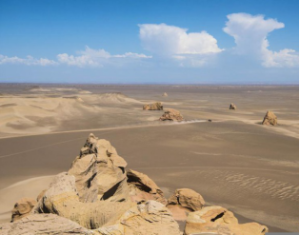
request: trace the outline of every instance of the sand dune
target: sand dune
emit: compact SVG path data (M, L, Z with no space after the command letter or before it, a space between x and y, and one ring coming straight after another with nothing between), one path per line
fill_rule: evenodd
M273 232L288 231L298 231L299 210L299 95L298 87L280 86L167 86L78 85L66 86L51 85L36 87L31 85L13 86L0 86L0 164L0 199L8 203L0 207L0 219L9 218L9 210L13 205L16 196L29 196L42 188L42 181L48 178L40 178L35 181L24 181L35 177L52 175L67 170L90 131L98 136L110 140L133 169L146 173L168 193L172 193L176 187L190 187L202 194L208 203L221 205L241 215L240 220L254 220L269 226ZM161 100L165 109L172 108L179 110L187 121L178 123L162 123L157 121L164 111L142 111L142 105ZM271 110L278 116L278 127L260 125L267 110ZM237 110L229 110L229 103L237 104ZM164 92L168 92L168 97L160 97ZM8 187L17 182L21 184Z

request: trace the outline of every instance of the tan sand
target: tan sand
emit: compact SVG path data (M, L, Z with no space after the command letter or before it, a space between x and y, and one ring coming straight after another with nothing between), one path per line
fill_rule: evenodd
M20 196L37 196L44 183L23 182L19 185L9 186L18 182L36 177L53 175L67 170L90 132L111 142L117 149L120 155L126 159L130 168L146 173L169 194L176 188L191 188L201 193L208 203L221 205L240 215L241 220L253 220L270 226L271 231L298 231L299 183L299 132L298 87L275 87L174 86L90 86L59 87L55 87L41 87L50 91L33 91L28 88L21 89L15 87L0 98L0 119L2 124L0 131L0 201L6 203L0 204L0 214L3 221L8 219L8 211ZM156 120L162 115L163 111L145 112L141 105L162 100L164 108L175 108L182 113L187 122L179 123L160 123ZM278 118L278 127L268 127L258 124L263 118L267 110L272 110ZM228 110L229 105L232 101L238 106L237 110ZM168 96L160 100L162 92L167 92ZM61 98L67 96L81 97L82 101L75 98ZM30 107L30 119L27 112L24 107ZM39 182L50 178L33 179ZM18 105L8 107L9 102ZM46 100L45 106L41 104L41 100ZM29 126L26 119L32 121ZM57 109L58 104L64 108ZM27 98L29 93L32 98Z

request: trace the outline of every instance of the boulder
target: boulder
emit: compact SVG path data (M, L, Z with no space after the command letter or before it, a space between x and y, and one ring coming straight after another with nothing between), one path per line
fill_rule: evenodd
M263 235L268 232L268 227L264 226L257 223L253 223L239 224L237 219L233 213L222 207L216 206L208 206L210 207L205 207L198 211L192 212L189 213L186 221L185 234L189 235L201 233L216 233L220 235L232 235L236 234L251 235Z
M37 203L37 202L35 199L31 198L24 197L26 198L22 198L16 202L12 211L11 222L14 222L21 219L22 218L29 215L31 211Z
M153 200L166 204L167 200L164 197L163 191L156 185L156 183L145 174L139 172L134 170L128 170L127 175L127 181L128 183L131 188L130 190L133 200L137 201L144 200Z
M163 107L161 102L156 102L152 104L147 104L143 106L143 110L163 110Z
M183 121L184 119L180 112L177 110L173 109L169 109L165 111L163 115L158 119L161 121L167 121L165 120L174 121Z
M277 125L277 116L271 111L267 111L267 112L263 120L262 124L265 125L273 125L273 126Z
M174 194L170 196L170 197L168 200L168 206L171 205L175 205L180 206L187 209L191 211L195 211L203 209L202 208L205 204L205 202L203 198L200 194L195 191L191 189L186 188L183 188L175 190Z
M168 95L165 91L162 96L164 97L168 97Z
M229 107L230 110L236 110L237 108L235 104L231 103Z

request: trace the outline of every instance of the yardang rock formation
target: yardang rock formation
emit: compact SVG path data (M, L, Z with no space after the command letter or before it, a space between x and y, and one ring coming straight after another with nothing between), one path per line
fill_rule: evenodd
M229 235L240 234L251 235L262 235L268 231L267 227L255 223L239 224L233 213L222 207L206 207L203 197L198 193L190 189L179 189L167 200L159 186L145 174L132 170L126 170L127 163L117 152L108 140L99 139L91 133L80 152L80 156L76 157L69 171L58 174L47 189L41 192L38 196L37 202L33 199L25 198L18 201L12 213L12 222L0 225L0 235L39 234L82 234L105 235L178 235L182 234L175 219L175 214L176 209L184 211L186 222L184 234L188 235L209 232L213 234Z
M265 125L273 125L273 126L277 125L277 116L271 111L267 111L267 112L263 120L262 124Z
M163 106L161 102L156 102L152 104L147 104L143 106L143 110L163 110Z

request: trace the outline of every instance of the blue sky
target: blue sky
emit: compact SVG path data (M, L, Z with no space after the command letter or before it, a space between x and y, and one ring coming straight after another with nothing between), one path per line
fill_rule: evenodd
M0 0L0 82L35 82L100 83L198 83L202 84L227 83L252 83L299 84L299 3L295 0L200 0L170 1L138 0L118 1L34 0Z

